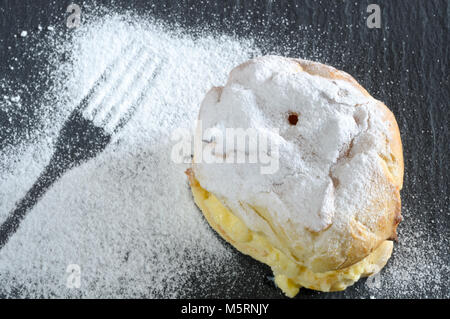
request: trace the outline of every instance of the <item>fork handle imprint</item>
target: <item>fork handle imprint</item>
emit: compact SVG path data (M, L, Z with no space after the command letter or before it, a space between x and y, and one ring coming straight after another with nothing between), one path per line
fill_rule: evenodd
M110 141L110 136L102 133L101 128L92 127L88 127L88 121L84 119L78 111L74 111L71 115L66 123L61 130L60 135L56 143L54 152L49 163L31 188L21 200L16 205L13 211L10 212L6 220L0 226L0 250L6 245L9 239L18 229L29 210L33 208L37 202L45 193L65 172L95 156L97 152L101 151ZM96 144L89 143L90 136L96 136L95 140ZM78 122L78 127L71 125Z
M65 171L67 171L70 167L69 163L63 164L65 162L58 163L52 160L50 163L41 174L30 190L26 194L16 205L15 209L11 211L6 220L0 225L0 249L2 249L6 244L11 235L14 234L19 227L21 222L26 215L29 209L31 209L50 187L53 183L59 179ZM66 167L62 166L66 164Z

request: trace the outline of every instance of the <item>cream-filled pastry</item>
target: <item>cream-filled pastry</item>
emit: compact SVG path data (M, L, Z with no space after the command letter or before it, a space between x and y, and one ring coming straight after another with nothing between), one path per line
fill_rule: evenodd
M381 102L374 99L349 74L322 64L303 60L273 56L266 56L251 60L235 68L231 73L225 86L210 89L201 106L195 144L193 164L188 173L195 201L212 227L225 239L243 253L269 265L274 272L276 284L290 297L295 296L301 287L324 291L343 290L361 277L375 274L385 265L391 254L397 226L401 219L400 192L403 180L403 160L401 140L396 120L390 110ZM245 145L224 142L224 148L210 132L225 132L227 128L239 129L269 138L267 150L250 146L252 137L248 136ZM257 161L236 162L239 154ZM218 161L205 160L205 152L212 149L211 156ZM263 153L269 161L260 161Z

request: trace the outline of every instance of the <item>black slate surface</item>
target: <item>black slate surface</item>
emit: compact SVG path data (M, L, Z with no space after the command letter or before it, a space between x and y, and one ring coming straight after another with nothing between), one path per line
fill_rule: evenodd
M449 41L448 37L450 6L448 1L419 0L389 1L286 1L167 1L96 1L107 7L113 7L118 10L131 9L151 15L169 23L177 23L188 30L202 28L254 38L264 52L312 59L327 63L350 73L376 98L384 101L396 115L403 141L405 162L405 182L402 194L403 207L407 207L405 221L401 224L399 237L401 242L403 228L425 225L431 236L449 238L450 221L448 168L449 164ZM40 125L32 120L39 107L34 101L39 100L52 80L39 78L36 74L49 73L45 51L41 56L29 56L27 46L38 45L39 39L34 38L24 44L15 36L22 30L30 30L39 25L61 25L60 31L66 32L65 37L70 37L70 30L64 27L67 5L72 1L16 1L0 0L0 76L13 86L31 88L22 95L24 110L9 116L0 109L0 150L21 140L31 128ZM223 274L223 278L210 278L211 284L209 291L197 291L189 297L227 297L250 298L259 297L278 298L283 296L269 281L270 269L245 256L240 256L240 262L246 271L238 274ZM303 290L298 298L368 297L363 281L343 292L327 294ZM380 29L366 28L367 6L370 2L379 4L382 10L382 24ZM449 297L448 272L442 271L439 291L418 291L409 297ZM442 260L449 262L449 246L439 247ZM11 70L15 57L29 62L23 67ZM200 268L197 276L191 280L192 286L204 279ZM90 7L92 2L80 2L81 6ZM231 282L232 286L224 289L222 284ZM298 26L312 26L300 31ZM0 96L6 93L0 86Z

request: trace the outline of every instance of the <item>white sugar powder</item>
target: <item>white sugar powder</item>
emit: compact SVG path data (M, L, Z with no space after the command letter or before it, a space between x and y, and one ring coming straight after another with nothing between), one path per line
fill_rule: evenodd
M0 202L0 217L3 221L14 205L33 183L50 159L55 138L68 115L122 48L130 44L136 47L147 46L141 53L154 55L154 60L164 60L160 73L151 84L147 97L126 127L115 136L105 151L96 158L66 173L45 195L29 213L16 233L0 253L0 294L17 294L25 296L62 296L111 297L122 296L172 297L182 295L181 287L185 285L197 265L207 265L212 272L232 256L204 221L193 201L184 172L189 166L172 163L170 156L173 143L169 138L176 127L192 128L201 100L209 88L224 81L230 68L258 54L249 42L227 37L206 37L197 40L164 30L161 26L134 20L132 25L124 16L109 16L84 26L76 31L73 42L58 50L72 50L70 62L60 67L66 69L55 73L57 83L65 80L67 90L62 92L57 89L52 93L57 101L47 113L54 113L46 124L46 132L32 144L10 147L2 152L2 163L6 163L1 175ZM81 288L72 290L65 286L69 276L65 269L73 263L81 268ZM119 100L120 96L109 102L113 104ZM150 67L143 75L152 74ZM128 76L124 71L119 78Z
M54 52L55 57L68 53L68 60L54 59L51 87L45 94L32 117L39 125L0 151L0 221L4 220L15 204L29 189L50 160L56 138L65 120L120 50L134 39L134 46L147 45L146 53L156 54L165 60L163 69L152 84L147 97L131 120L98 157L66 173L41 199L29 213L17 232L0 252L0 296L57 297L174 297L194 294L190 290L191 278L197 278L194 295L200 295L212 282L216 273L225 270L228 276L240 281L269 273L257 273L236 262L237 251L224 245L209 227L193 202L184 172L187 166L173 163L170 158L172 144L170 136L174 128L193 128L201 101L210 87L224 84L229 71L235 66L260 53L247 41L223 36L205 37L195 40L190 37L136 17L109 15L91 20L72 32L73 40L50 41L55 33L52 26L38 29L48 33L46 40L50 47L38 47L31 53L38 56L43 52ZM348 288L361 293L361 297L449 296L441 283L448 281L449 265L442 252L449 245L446 236L435 237L426 214L411 213L416 207L406 207L403 211L406 220L399 226L399 240L391 260L380 275L381 282ZM0 78L0 110L6 114L21 112L28 102L22 91L13 88L8 80ZM71 274L77 274L77 264L81 273L81 288L72 288ZM314 35L306 30L304 41L315 41ZM220 282L220 291L236 288ZM320 56L320 53L305 52L303 57ZM31 41L36 35L32 33L22 41ZM287 45L279 52L293 52ZM411 215L424 217L413 221ZM252 281L250 290L259 284Z
M299 72L298 61L274 56L266 56L251 61L233 70L226 86L211 90L202 105L199 117L204 131L212 127L218 130L232 127L256 129L260 134L274 127L280 131L275 135L279 141L279 168L270 174L258 174L260 164L249 163L236 165L201 163L194 166L194 171L200 184L215 195L233 202L235 207L239 207L239 201L253 206L266 208L274 222L288 228L287 224L294 223L299 232L303 227L319 232L330 226L339 227L337 221L342 219L349 220L358 212L364 210L361 204L381 199L384 193L361 191L372 186L377 171L382 171L377 166L386 138L390 138L388 123L384 122L375 100L369 98L346 81L331 80L304 72ZM217 150L215 155L221 158L235 152L246 152L246 148L240 149ZM290 111L299 114L299 125L293 126L286 120ZM249 213L242 208L237 210L242 218L248 218ZM251 222L245 220L252 230L259 231ZM333 179L341 181L335 188ZM365 119L356 123L357 116ZM351 159L344 153L351 153ZM299 234L296 238L308 236Z

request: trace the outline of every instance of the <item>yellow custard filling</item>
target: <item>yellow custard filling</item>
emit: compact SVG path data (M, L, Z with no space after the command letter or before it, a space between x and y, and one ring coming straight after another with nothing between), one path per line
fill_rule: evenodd
M353 284L362 277L369 276L379 271L386 263L391 253L393 245L391 241L386 241L382 244L368 256L357 263L344 269L319 273L315 273L297 263L271 244L264 234L251 231L247 226L228 209L212 194L202 188L196 180L191 181L191 187L195 202L199 206L210 225L226 240L240 251L270 266L274 274L276 285L289 297L294 297L302 287L325 292L340 291Z

